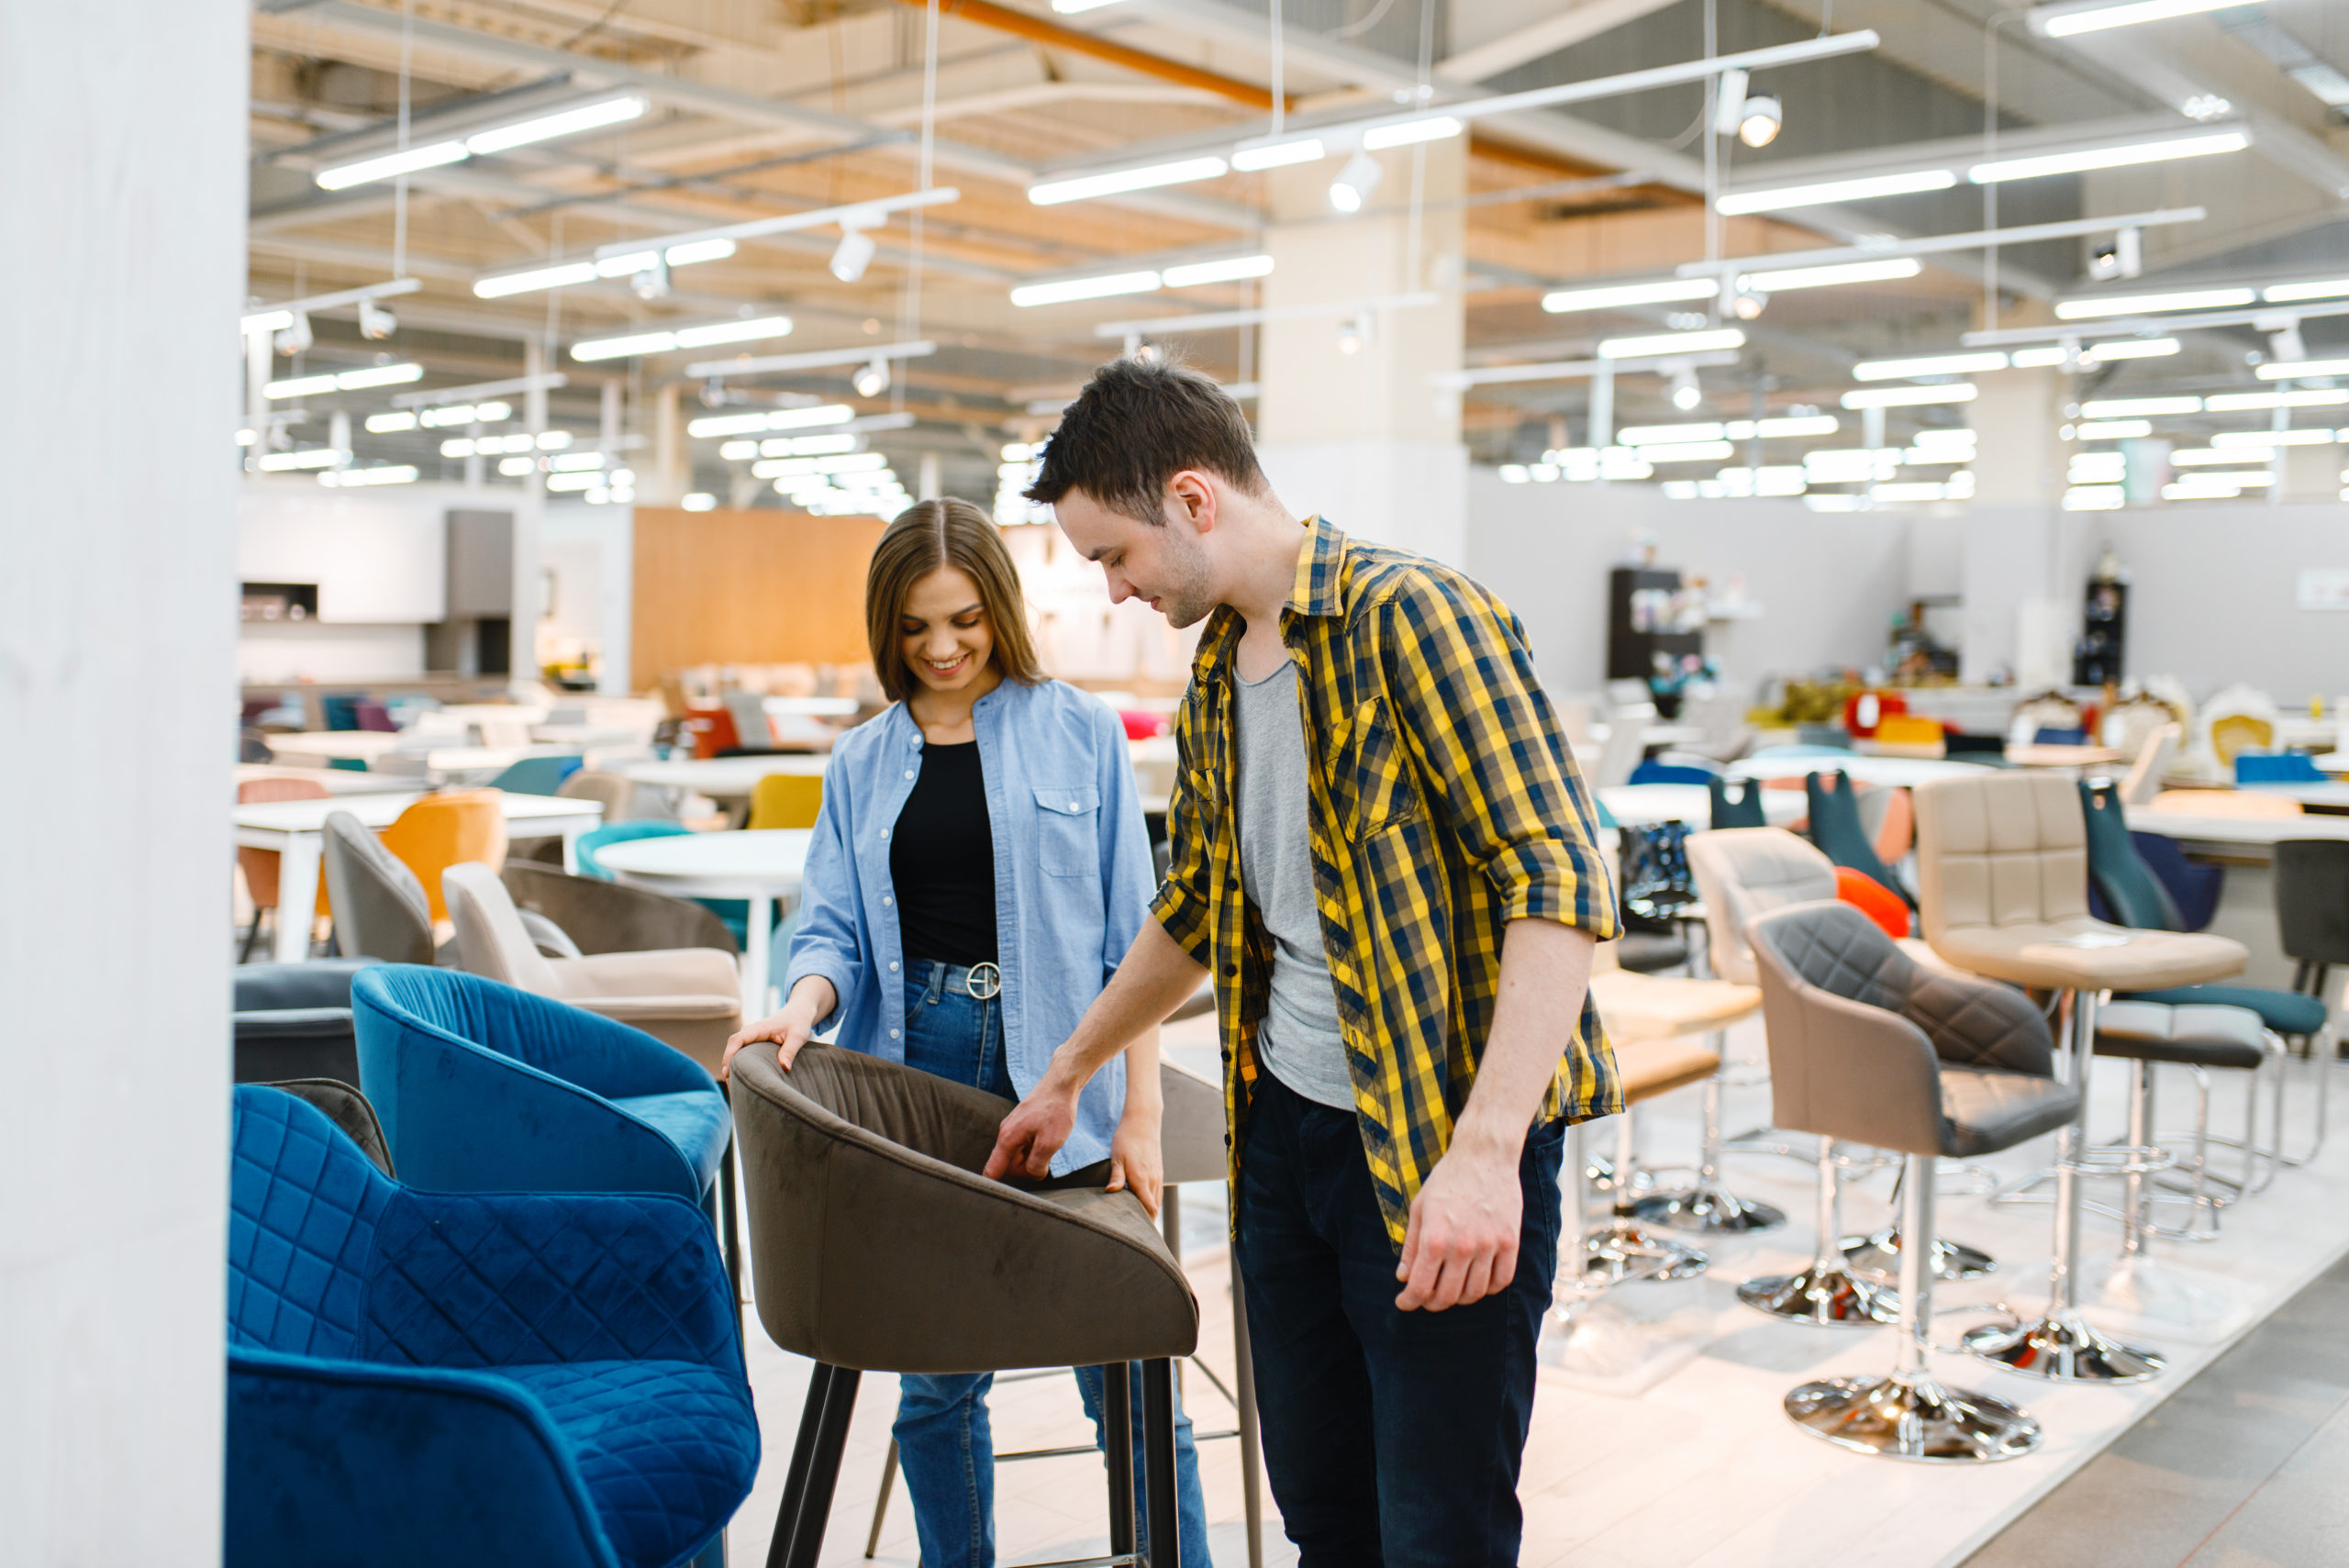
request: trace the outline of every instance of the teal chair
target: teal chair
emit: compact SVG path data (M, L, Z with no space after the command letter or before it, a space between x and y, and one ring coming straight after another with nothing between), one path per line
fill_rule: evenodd
M581 766L581 759L575 756L534 756L525 758L509 766L490 781L486 786L512 793L551 796L556 795L563 780Z
M677 822L656 819L638 819L604 825L579 836L575 848L578 873L605 882L617 881L614 873L600 863L597 851L612 845L642 839L682 835L693 831ZM735 938L739 949L748 944L748 906L742 900L701 899L696 900L719 917Z

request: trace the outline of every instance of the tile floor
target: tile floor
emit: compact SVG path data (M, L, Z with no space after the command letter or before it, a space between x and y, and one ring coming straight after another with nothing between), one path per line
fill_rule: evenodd
M1682 1364L1634 1396L1605 1392L1561 1369L1544 1370L1521 1482L1526 1568L1813 1568L1820 1561L1908 1567L1961 1563L2141 1422L2152 1459L2125 1445L2061 1496L2100 1495L2106 1510L2165 1509L2190 1533L2223 1496L2184 1496L2164 1467L2215 1452L2238 1483L2258 1476L2269 1496L2305 1496L2301 1514L2342 1520L2345 1507L2324 1485L2349 1455L2349 1416L2323 1402L2349 1385L2349 1351L2310 1364L2308 1388L2291 1386L2291 1349L2263 1351L2277 1385L2219 1402L2199 1393L2163 1407L2251 1328L2349 1253L2349 1135L2342 1135L2315 1162L2230 1211L2213 1244L2157 1243L2155 1257L2175 1287L2165 1299L2200 1307L2199 1325L2095 1307L2096 1321L2167 1351L2169 1374L2127 1389L2055 1386L1954 1354L1938 1360L1943 1380L2025 1405L2048 1436L2040 1452L2007 1463L1958 1470L1866 1459L1839 1451L1787 1423L1778 1404L1787 1388L1814 1376L1884 1370L1892 1361L1891 1330L1818 1330L1774 1321L1735 1303L1738 1281L1794 1267L1809 1255L1812 1200L1809 1160L1751 1154L1730 1162L1731 1184L1789 1213L1786 1229L1714 1243L1709 1272L1697 1281L1631 1286L1618 1303L1626 1315L1693 1340ZM2051 1212L2045 1205L1994 1205L1946 1169L1939 1214L1943 1234L1988 1249L2002 1265L1989 1279L1941 1287L1940 1341L1989 1315L1964 1307L2005 1297L2030 1310L2043 1301ZM1082 1456L1008 1466L997 1478L998 1550L1006 1565L1091 1554L1106 1548L1099 1462ZM763 1562L806 1386L807 1364L774 1349L752 1326L749 1353L766 1446L759 1484L729 1534L735 1563ZM891 1379L865 1379L822 1562L861 1563L895 1397ZM1074 1443L1090 1435L1071 1379L1049 1378L1000 1387L991 1402L1001 1448ZM1202 1305L1202 1354L1228 1383L1231 1355L1217 1188L1186 1196L1186 1259ZM1247 1563L1236 1442L1201 1447L1215 1560L1232 1568ZM1640 1147L1660 1166L1693 1157L1701 1091L1691 1088L1642 1108ZM1732 1030L1729 1050L1747 1068L1726 1099L1732 1131L1768 1120L1759 1020ZM902 1486L885 1512L874 1562L910 1566L918 1552ZM1887 1170L1846 1191L1844 1230L1873 1230L1889 1214ZM2191 1540L2172 1557L2125 1558L2062 1544L2038 1556L1982 1556L1988 1565L2185 1562ZM2094 1082L2095 1136L2114 1137L2123 1124L2123 1071L2106 1062ZM2288 1087L2293 1148L2310 1137L2316 1067L2294 1062ZM1192 1066L1213 1063L1209 1019L1170 1029L1170 1052ZM1202 1430L1229 1428L1230 1408L1195 1376L1187 1403ZM2118 1223L2091 1216L2085 1248L2092 1273L2117 1248ZM2044 1141L1987 1162L2001 1181L2026 1175L2048 1152ZM2213 1129L2242 1126L2242 1084L2214 1087ZM1266 1496L1264 1562L1296 1561ZM2191 1110L2183 1073L2164 1079L2165 1127ZM2349 1549L2324 1557L2205 1556L2197 1563L2349 1562ZM2253 1533L2260 1516L2246 1512L2232 1528ZM1612 1148L1602 1127L1590 1151Z

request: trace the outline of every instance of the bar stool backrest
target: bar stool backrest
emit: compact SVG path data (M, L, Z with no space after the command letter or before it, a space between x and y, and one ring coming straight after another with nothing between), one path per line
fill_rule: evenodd
M2088 868L2086 825L2073 780L2021 771L1974 777L1932 779L1915 790L1920 903L1925 937L1937 944L1943 931L1970 928L2052 923L2087 917Z
M2275 845L2276 903L2284 952L2299 962L2326 965L2349 964L2349 840L2285 840Z
M1824 853L1792 832L1777 828L1754 827L1714 830L1690 836L1687 851L1706 909L1712 965L1719 977L1741 984L1759 984L1746 927L1760 915L1786 906L1836 898L1835 866Z

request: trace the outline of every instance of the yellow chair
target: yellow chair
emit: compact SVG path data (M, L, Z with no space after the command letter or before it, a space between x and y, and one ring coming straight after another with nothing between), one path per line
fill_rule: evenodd
M771 773L758 779L751 795L747 828L755 830L813 828L822 802L822 776L790 773Z
M1881 755L1916 757L1938 760L1946 756L1945 730L1943 724L1935 719L1907 714L1887 714L1880 719L1875 737L1875 751Z
M431 794L411 804L378 835L384 847L414 871L425 888L435 924L449 918L441 890L442 873L451 865L476 861L495 871L502 867L507 849L507 833L502 807L502 790L476 789Z
M2248 714L2232 714L2215 719L2210 726L2211 748L2221 762L2231 764L2238 753L2246 750L2260 751L2272 750L2275 744L2275 726L2266 718Z

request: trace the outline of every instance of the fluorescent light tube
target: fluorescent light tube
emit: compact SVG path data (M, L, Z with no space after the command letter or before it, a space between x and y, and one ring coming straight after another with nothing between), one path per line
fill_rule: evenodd
M411 465L385 465L361 469L357 468L320 473L318 476L320 484L338 487L349 487L412 483L418 478L418 470Z
M717 503L716 497L712 493L692 492L683 496L680 504L683 509L691 512L704 512L715 510Z
M579 492L606 486L606 478L600 472L550 473L545 482L547 490L555 493Z
M1656 358L1732 350L1742 347L1746 338L1742 330L1734 328L1602 339L1598 345L1598 355L1605 359Z
M2124 439L2146 437L2152 435L2153 426L2149 421L2143 419L2120 419L2114 420L2082 422L2074 428L2075 438L2081 440Z
M854 409L843 405L835 404L715 417L694 420L688 425L688 435L697 438L738 435L761 431L814 428L846 423L856 417Z
M1715 202L1716 211L1732 216L1948 189L1959 183L1955 172L1947 167L1723 195Z
M1327 156L1327 149L1319 138L1307 137L1281 141L1241 146L1233 152L1229 162L1235 171L1250 172L1318 161Z
M2048 368L2063 365L2070 356L2068 350L2059 346L2021 349L2012 355L2011 364L2016 368Z
M1628 427L1617 432L1618 439L1623 445L1636 447L1662 444L1716 441L1724 438L1724 428L1720 422L1698 422L1643 427Z
M2090 344L2082 349L2083 361L2109 361L2175 355L2180 351L2179 340L2174 338L2158 338L2146 339L2125 339Z
M2210 439L2213 449L2263 449L2284 446L2327 445L2334 443L2335 432L2325 428L2285 430L2227 432L2215 435Z
M672 268L729 258L735 253L737 248L733 239L720 238L691 241L668 247L662 257Z
M314 174L315 183L323 189L337 190L465 160L470 155L463 142L451 140L424 145L321 169Z
M2203 406L2201 398L2190 395L2092 400L2082 405L2082 415L2091 419L2176 415L2201 412Z
M477 133L465 139L464 147L472 154L484 155L638 118L645 113L649 106L644 96L624 95L606 100L586 104Z
M1161 273L1164 287L1177 288L1264 277L1274 270L1274 258L1267 253L1167 267Z
M322 447L291 451L266 453L258 460L257 467L265 472L282 472L294 470L324 468L346 458L349 454L338 448Z
M762 457L788 457L845 453L856 450L862 437L850 433L771 439L757 444L755 455Z
M1955 383L1951 384L1863 389L1842 394L1841 406L1848 409L1960 403L1973 401L1979 391L1973 383Z
M2087 0L2084 3L2040 6L2026 13L2032 28L2044 36L2060 38L2105 29L2153 22L2243 6L2252 0Z
M1720 280L1709 278L1675 278L1650 282L1553 291L1542 296L1542 307L1550 314L1608 308L1621 306L1716 298Z
M1765 439L1832 435L1840 429L1840 420L1832 414L1803 417L1786 417L1763 419L1754 423L1753 434Z
M475 455L477 450L475 441L468 438L452 438L441 441L440 448L440 456L451 458L464 458Z
M674 334L678 348L696 348L727 343L756 340L789 335L793 329L793 319L785 316L774 316L680 329Z
M421 379L425 373L420 363L408 362L375 366L338 373L333 380L338 390L357 390L408 383Z
M335 376L329 373L272 381L264 384L264 396L273 399L294 397L334 390Z
M2289 302L2337 297L2349 295L2349 278L2289 283L2267 286L2260 292L2266 302ZM260 329L249 325L247 330Z
M2059 301L2054 311L2059 319L2078 319L2176 311L2239 307L2254 304L2255 294L2251 288L2223 287L2208 289L2122 295L2093 296Z
M1861 362L1853 367L1854 378L1862 381L1898 380L1945 374L1967 374L2007 368L2009 356L2000 351L1948 354Z
M2086 172L2241 150L2251 146L2251 137L2240 128L2096 149L2029 156L1976 164L1968 170L1968 179L1978 184Z
M1462 120L1447 116L1440 116L1371 128L1362 133L1362 146L1374 151L1458 136L1465 128Z
M576 342L571 351L574 361L588 361L670 351L677 347L676 335L671 330Z
M368 416L363 426L369 433L398 433L416 429L419 422L418 416L413 412L402 411Z
M2349 375L2349 359L2337 359L2272 361L2256 366L2254 373L2259 379L2271 381L2345 375Z
M499 475L506 477L520 477L532 473L537 465L535 459L528 457L507 457L500 460L498 466Z
M475 281L472 289L477 297L487 298L502 297L517 294L592 282L599 275L596 262L582 261L484 277Z
M1898 258L1748 273L1740 278L1744 286L1767 294L1822 286L1909 278L1920 273L1921 264L1912 257Z
M2285 407L2337 406L2349 403L2349 391L2332 389L2303 389L2295 391L2212 395L2206 400L2205 406L2211 412L2254 411Z
M1933 482L1902 482L1874 484L1869 493L1873 500L1890 502L1934 501L1948 498L1949 491L1943 484Z
M1706 461L1718 461L1734 456L1736 448L1727 439L1677 443L1663 443L1642 446L1638 449L1639 459L1648 463Z
M656 248L599 259L595 264L595 275L605 278L628 276L657 267L663 260Z
M567 473L601 470L606 464L605 455L600 451L568 453L551 459L547 465L550 472Z
M1084 199L1213 178L1228 173L1229 166L1222 157L1204 156L1116 171L1041 182L1028 188L1028 197L1033 205L1056 205Z
M1159 272L1143 270L1019 286L1010 291L1011 303L1021 307L1156 291L1163 282Z

